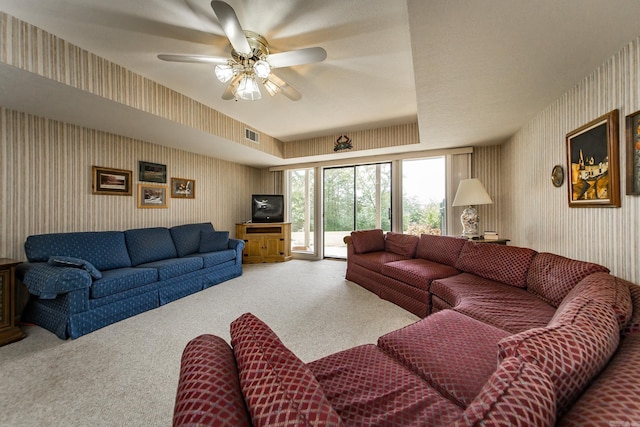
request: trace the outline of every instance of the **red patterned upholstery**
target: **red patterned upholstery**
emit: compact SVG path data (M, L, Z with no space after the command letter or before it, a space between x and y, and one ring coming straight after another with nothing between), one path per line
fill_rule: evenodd
M353 255L351 261L354 264L359 265L369 270L379 273L381 273L383 265L387 263L407 259L405 256L385 251L380 251L376 252L371 252Z
M631 317L633 311L629 287L631 283L606 273L602 272L590 275L579 282L567 295L558 307L555 317L562 313L565 305L569 303L575 298L579 296L603 302L611 307L616 315L621 328L626 325Z
M476 319L513 333L517 333L531 328L546 326L554 314L556 309L550 305L525 290L467 273L463 273L449 278L434 280L431 285L432 301L434 309L445 308L438 305L436 297L458 311Z
M308 367L288 349L283 344L269 327L251 313L246 313L231 323L231 340L237 363L241 388L254 426L292 425L299 426L311 426L342 425L342 421L325 396L320 385Z
M533 259L527 275L527 289L547 302L556 308L572 288L585 277L596 272L610 272L607 268L597 264L575 260L549 253L538 253Z
M632 314L631 318L625 327L621 332L623 336L627 336L633 333L640 333L640 286L631 283L629 287L632 304Z
M374 345L364 345L333 354L308 364L310 368L320 383L327 397L347 426L383 426L387 427L440 426L450 424L462 414L461 409L432 388L418 376L386 354Z
M466 408L477 395L482 387L496 369L497 342L510 335L508 332L483 323L451 310L444 310L418 322L380 337L378 341L378 346L424 379L446 397L453 400L462 408Z
M461 250L467 240L459 237L444 236L440 236L425 234L421 234L416 253L416 258L420 258L451 266L454 266L457 260Z
M409 258L413 258L416 252L416 248L419 240L418 236L406 234L389 232L386 235L384 251L392 252Z
M607 367L589 387L567 414L559 421L558 426L573 426L577 427L592 426L632 426L640 424L640 334L633 334L624 339L621 343L616 354Z
M211 335L202 335L190 341L183 352L179 381L173 418L173 426L215 425L224 427L251 426L250 419L242 396L233 352L231 348L222 338Z
M555 425L556 408L553 384L547 375L539 370L535 365L524 362L516 358L507 358L501 364L483 388L479 395L459 419L452 426L457 427L480 426L505 427L545 427Z
M380 251L385 251L385 243L383 231L380 229L375 229L373 230L351 231L351 242L353 245L355 253L364 253Z
M583 298L581 306L572 305L571 310L574 314L573 318L567 318L563 325L532 329L503 339L498 345L500 360L510 356L519 357L528 362L537 364L540 369L549 375L555 386L558 416L564 414L584 390L592 379L603 369L617 348L619 341L619 327L613 311L605 304Z
M430 285L432 280L452 276L460 273L460 271L450 266L434 262L419 258L404 260L391 262L384 264L381 271L385 276L388 276L423 290L429 290Z
M527 272L536 253L533 249L494 244L478 243L467 241L464 245L455 266L457 269L474 274L479 276L522 288L526 287Z
M428 291L420 289L386 276L381 275L379 293L380 298L387 300L399 306L421 318L425 317L429 314L430 300L430 295Z

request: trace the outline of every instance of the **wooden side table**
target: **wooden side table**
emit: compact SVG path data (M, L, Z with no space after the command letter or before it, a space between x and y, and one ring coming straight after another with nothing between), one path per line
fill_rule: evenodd
M496 239L492 240L482 239L473 239L472 241L479 243L491 243L505 245L511 240L509 239Z
M15 304L16 300L15 281L15 267L20 264L20 261L4 258L0 258L0 346L22 339L25 336L21 329L15 325Z

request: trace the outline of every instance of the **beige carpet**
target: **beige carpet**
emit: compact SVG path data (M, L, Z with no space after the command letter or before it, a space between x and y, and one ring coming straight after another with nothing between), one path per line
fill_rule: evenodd
M375 343L378 336L416 321L417 317L344 279L346 263L342 261L294 261L276 264L246 265L242 276L159 308L125 320L74 340L62 341L53 334L39 327L23 327L27 336L24 340L0 348L0 426L170 426L182 350L188 341L198 335L206 333L219 335L229 341L229 323L244 312L252 312L271 326L285 344L304 361L310 361L340 350L364 343Z

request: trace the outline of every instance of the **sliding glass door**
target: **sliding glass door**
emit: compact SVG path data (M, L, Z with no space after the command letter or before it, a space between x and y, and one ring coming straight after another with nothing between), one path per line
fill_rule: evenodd
M353 230L380 228L386 231L391 231L391 163L374 164L331 168L324 169L323 186L324 228L324 256L334 258L346 258L346 246L342 240Z

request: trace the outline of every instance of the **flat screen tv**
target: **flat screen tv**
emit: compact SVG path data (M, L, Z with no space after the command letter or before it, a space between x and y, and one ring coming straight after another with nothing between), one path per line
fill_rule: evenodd
M252 223L269 223L284 222L284 195L275 195L257 194L252 196Z

